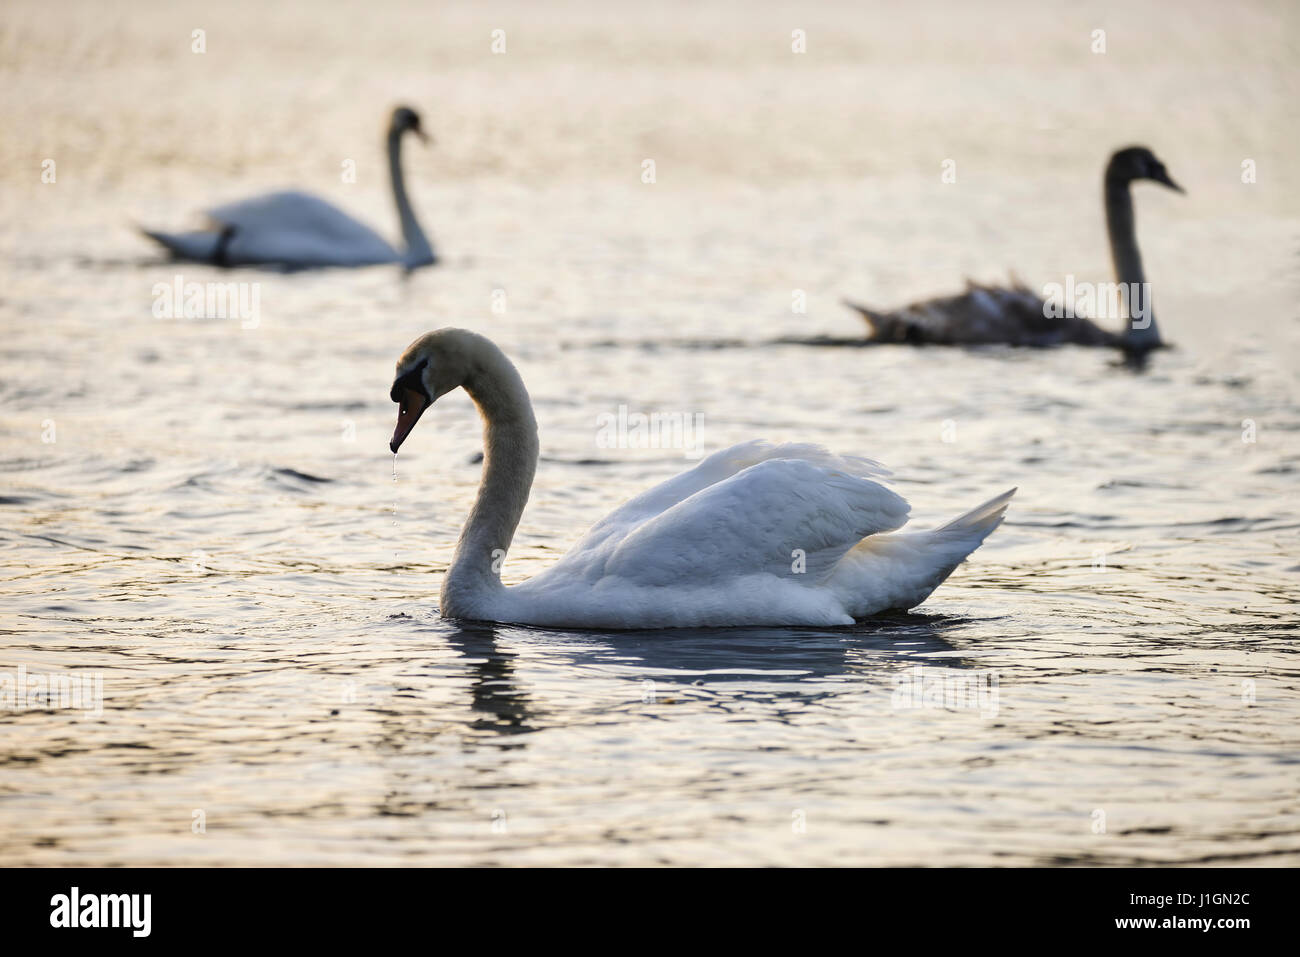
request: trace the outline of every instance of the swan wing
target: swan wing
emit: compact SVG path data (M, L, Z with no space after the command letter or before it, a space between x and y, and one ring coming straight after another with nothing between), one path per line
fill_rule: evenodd
M353 265L399 261L400 257L388 242L371 229L324 200L302 192L282 191L216 207L206 213L217 227L234 227L227 255L229 262L277 262L298 265Z
M862 477L887 477L891 473L878 463L866 458L837 455L821 446L805 443L776 444L763 440L750 440L713 453L693 468L677 475L642 493L617 508L595 524L570 553L593 550L611 541L620 539L645 522L701 491L731 478L751 466L774 459L797 460Z
M838 560L867 536L900 528L907 520L909 506L900 496L867 477L883 474L880 466L868 460L835 456L816 446L749 443L716 454L692 470L644 493L599 522L571 552L525 585L544 588L559 581L591 583L613 577L641 586L687 584L698 586L767 572L810 585L821 581Z

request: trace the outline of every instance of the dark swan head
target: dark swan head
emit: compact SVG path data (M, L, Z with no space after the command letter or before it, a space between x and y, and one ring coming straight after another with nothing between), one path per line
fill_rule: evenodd
M426 143L430 142L430 137L422 128L420 115L412 108L405 106L398 106L393 111L390 122L389 131L389 136L398 135L410 131Z
M1150 180L1161 184L1180 193L1186 192L1169 175L1163 162L1148 148L1140 146L1132 146L1117 151L1112 156L1106 170L1106 179L1108 183L1123 184L1142 179Z

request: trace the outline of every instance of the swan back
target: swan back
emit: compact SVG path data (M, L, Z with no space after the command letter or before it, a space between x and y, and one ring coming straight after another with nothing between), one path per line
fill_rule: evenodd
M719 451L691 470L649 490L609 514L555 564L532 579L506 590L505 605L516 610L523 606L534 623L574 619L580 605L592 626L617 620L620 614L582 596L596 590L616 591L629 604L628 619L650 620L670 612L651 607L671 593L678 620L706 623L717 609L728 609L738 624L777 620L830 624L850 620L837 596L823 586L837 562L866 537L903 526L910 508L900 496L875 481L887 472L871 460L835 455L818 446L754 441Z
M208 211L208 218L219 226L231 227L234 231L227 253L228 262L235 263L283 262L301 266L360 265L397 262L399 254L377 233L324 200L303 192L282 191L216 207Z
M1086 318L1051 316L1043 299L1018 282L1008 287L989 286L968 282L966 292L957 295L918 302L894 311L875 310L850 302L845 303L860 313L870 328L872 342L947 345L1003 344L1034 347L1048 347L1068 343L1103 346L1119 345L1119 337L1105 330Z

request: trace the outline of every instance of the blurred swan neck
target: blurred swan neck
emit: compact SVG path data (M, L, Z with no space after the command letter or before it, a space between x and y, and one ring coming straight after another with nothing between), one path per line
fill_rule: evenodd
M479 408L484 420L484 465L476 500L462 531L452 562L442 582L441 612L449 617L491 618L490 603L505 591L500 579L501 568L528 499L539 455L537 425L529 396L518 371L494 345L491 352L463 385Z
M1112 180L1108 178L1105 185L1105 202L1108 231L1113 264L1117 280L1123 282L1144 282L1145 278L1137 244L1134 211L1128 182L1123 180Z
M1147 313L1143 329L1133 318L1133 313L1139 311L1131 309L1129 317L1125 322L1123 336L1127 346L1134 349L1147 349L1159 344L1160 338L1153 311L1137 241L1134 211L1129 180L1107 175L1104 187L1104 197L1108 234L1114 271L1117 281L1127 286L1130 297L1139 295L1143 297L1142 305Z
M436 261L430 244L419 224L413 211L405 185L401 157L402 131L389 131L387 144L391 183L405 247L402 253L403 262L408 269L425 265L430 265Z

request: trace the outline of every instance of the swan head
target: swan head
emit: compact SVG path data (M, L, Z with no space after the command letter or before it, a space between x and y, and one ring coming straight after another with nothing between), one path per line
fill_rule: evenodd
M430 137L422 128L420 115L414 110L405 106L398 106L392 113L389 129L389 136L399 136L408 131L414 133L420 140L426 144L430 142Z
M1161 184L1180 193L1186 192L1169 175L1164 165L1149 148L1138 146L1134 146L1119 150L1113 154L1106 170L1106 181L1126 184L1135 180L1147 179Z
M469 381L480 366L485 351L482 344L488 341L476 334L463 329L445 328L421 336L408 347L396 364L395 376L390 392L390 399L399 405L398 421L390 443L390 450L396 453L426 409L439 398Z

